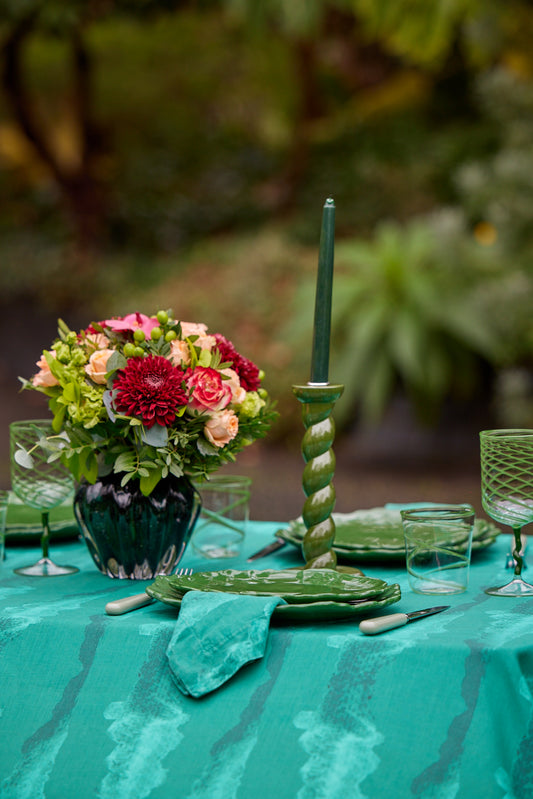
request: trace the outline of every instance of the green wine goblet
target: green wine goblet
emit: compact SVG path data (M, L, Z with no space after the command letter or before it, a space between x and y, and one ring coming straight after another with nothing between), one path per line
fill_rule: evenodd
M514 537L513 556L515 561L514 578L507 584L486 589L486 594L512 597L533 595L533 586L522 579L523 558L521 554L521 531L523 526L533 521L533 429L497 429L481 431L480 437L482 504L484 509L493 520L512 527Z
M43 577L60 576L75 573L78 569L72 566L61 566L54 563L49 557L50 528L49 523L49 511L74 494L74 483L70 472L53 456L58 454L61 439L55 435L50 420L31 420L10 423L10 449L11 479L13 492L24 504L41 512L42 531L41 538L42 558L32 565L15 569L16 574Z

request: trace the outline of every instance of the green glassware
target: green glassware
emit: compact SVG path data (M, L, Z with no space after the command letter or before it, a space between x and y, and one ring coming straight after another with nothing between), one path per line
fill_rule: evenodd
M480 436L482 503L484 509L494 521L510 526L514 535L513 557L516 562L513 579L505 585L486 589L487 594L499 596L524 596L533 595L533 586L522 579L523 558L521 554L521 530L524 525L533 522L533 429L498 429L482 431Z
M49 437L60 443L59 438L55 435L50 420L32 420L15 422L10 425L10 453L12 490L26 505L41 511L42 531L41 540L42 558L32 565L14 570L17 574L42 577L59 576L75 573L78 569L72 566L58 566L48 556L50 535L49 520L49 511L73 495L74 485L72 476L59 460L50 460L57 452L59 445L48 442Z
M160 574L170 574L180 562L193 530L200 506L198 493L186 476L178 477L170 475L160 480L149 496L142 495L138 481L131 481L122 487L120 475L110 474L97 479L94 484L82 483L77 489L74 500L74 512L91 557L99 570L111 578L139 580L150 579Z

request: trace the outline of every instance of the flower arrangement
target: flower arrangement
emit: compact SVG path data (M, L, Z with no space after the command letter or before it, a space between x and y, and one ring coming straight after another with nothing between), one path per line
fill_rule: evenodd
M78 333L71 330L60 319L57 338L36 363L40 370L29 380L23 380L24 387L38 390L47 396L59 445L54 457L59 457L79 482L95 483L98 477L112 472L122 474L121 485L138 478L142 493L148 495L161 479L170 475L200 478L217 469L222 463L235 460L236 453L266 434L277 415L261 382L263 375L257 366L238 352L230 341L218 333L209 334L206 325L174 320L170 311L159 311L155 317L136 313L95 323Z

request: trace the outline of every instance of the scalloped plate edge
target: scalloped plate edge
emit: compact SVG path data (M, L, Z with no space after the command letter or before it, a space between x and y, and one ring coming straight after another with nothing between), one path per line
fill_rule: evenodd
M353 605L346 602L331 602L327 601L281 605L275 608L273 616L280 620L295 621L304 621L308 620L321 621L350 619L368 611L382 608L395 603L401 599L401 592L399 584L389 584L382 598L372 599ZM179 609L181 605L181 597L170 597L163 595L149 585L145 590L153 598L166 605Z

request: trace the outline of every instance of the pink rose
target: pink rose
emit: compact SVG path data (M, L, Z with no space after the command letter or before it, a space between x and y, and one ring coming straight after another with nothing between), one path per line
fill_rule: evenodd
M110 357L113 353L113 350L107 349L93 351L89 359L89 363L84 367L87 374L96 384L105 384L106 382L107 363Z
M217 447L223 447L230 441L235 438L238 432L239 424L238 419L234 411L228 409L222 411L216 412L209 418L204 427L204 435L210 443Z
M237 404L241 404L246 397L246 390L241 386L239 377L236 371L227 367L220 372L228 379L223 380L230 388L232 396L232 403Z
M129 314L124 317L113 319L106 319L104 324L116 332L128 331L133 332L139 329L143 331L148 339L153 328L160 326L157 318L149 317L141 313L135 313Z
M57 379L52 373L44 355L36 363L40 370L32 379L33 385L39 387L49 387L59 385L59 381Z
M189 389L191 393L190 406L195 409L201 411L219 411L225 408L231 401L232 396L230 387L223 381L220 373L213 368L197 367L188 378L187 383Z

